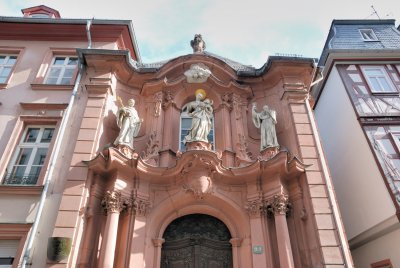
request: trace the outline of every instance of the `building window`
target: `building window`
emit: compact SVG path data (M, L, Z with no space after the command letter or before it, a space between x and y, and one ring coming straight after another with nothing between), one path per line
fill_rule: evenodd
M363 40L366 41L379 41L377 37L372 29L359 29L359 31L361 35Z
M6 83L11 73L11 71L17 59L17 56L15 55L0 55L0 83Z
M17 251L19 244L20 240L5 240L1 239L0 242L0 268L11 268L13 264Z
M188 135L192 122L192 118L188 116L187 112L185 109L181 114L180 126L179 149L181 152L186 151L186 148L184 143L183 142L186 135ZM212 127L207 137L209 142L212 144L212 148L214 148L214 120L212 117Z
M30 126L26 127L21 140L6 172L3 184L33 185L37 183L39 176L47 155L49 146L54 132L54 127L50 126Z
M57 56L53 58L51 65L47 73L45 80L45 84L61 84L59 85L71 84L71 82L74 76L78 62L78 58L76 57L64 56Z
M361 66L361 69L365 77L370 88L372 93L390 93L397 92L396 88L385 70L384 66Z

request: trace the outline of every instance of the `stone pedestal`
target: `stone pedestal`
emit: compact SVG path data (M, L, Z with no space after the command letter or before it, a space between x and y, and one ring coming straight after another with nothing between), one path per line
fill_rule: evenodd
M279 151L279 147L269 147L271 148L267 148L261 151L260 152L260 156L259 154L258 158L260 161L265 161L270 159L276 155Z
M211 150L212 148L212 144L207 142L199 141L195 141L193 142L188 142L185 144L186 148L187 151L194 150Z

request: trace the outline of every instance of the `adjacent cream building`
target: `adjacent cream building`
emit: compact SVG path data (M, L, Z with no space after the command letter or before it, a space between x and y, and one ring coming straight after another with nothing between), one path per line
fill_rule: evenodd
M328 161L353 259L356 267L400 267L399 245L400 241L400 124L400 32L396 29L394 20L333 20L327 40L318 65L323 79L311 90L315 101L314 110L324 149Z

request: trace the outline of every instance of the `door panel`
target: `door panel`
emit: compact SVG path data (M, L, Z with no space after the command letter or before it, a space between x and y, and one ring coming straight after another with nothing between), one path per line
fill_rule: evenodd
M161 263L161 268L232 268L232 248L229 242L230 234L227 228L222 222L215 218L207 215L199 214L185 216L177 219L170 224L164 233L164 237L166 241L162 246Z

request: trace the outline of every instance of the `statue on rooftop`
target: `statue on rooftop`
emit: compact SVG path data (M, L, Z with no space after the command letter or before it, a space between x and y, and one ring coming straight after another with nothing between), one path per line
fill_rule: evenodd
M190 41L191 46L193 50L193 53L200 53L204 51L206 47L205 41L202 38L201 34L195 34L194 39Z

